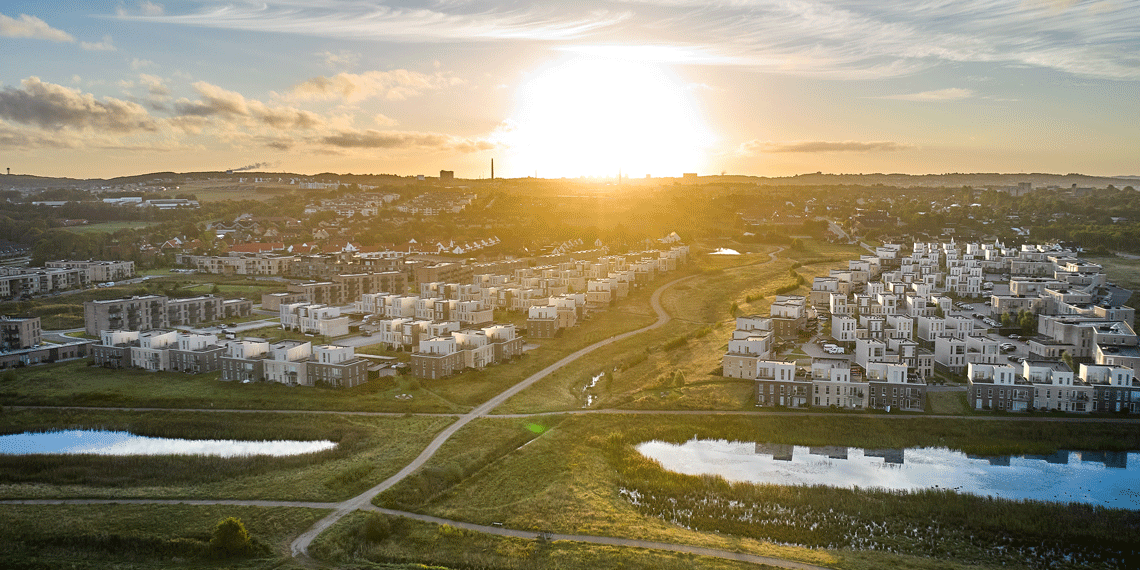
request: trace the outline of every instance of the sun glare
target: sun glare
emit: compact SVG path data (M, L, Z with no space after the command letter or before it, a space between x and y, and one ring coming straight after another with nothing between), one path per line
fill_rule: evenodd
M539 177L616 176L619 170L629 176L678 176L685 171L699 171L706 163L705 151L712 144L713 136L701 117L690 90L662 65L596 56L578 55L538 71L519 91L513 129L503 136L509 149L508 173L525 176L537 172Z

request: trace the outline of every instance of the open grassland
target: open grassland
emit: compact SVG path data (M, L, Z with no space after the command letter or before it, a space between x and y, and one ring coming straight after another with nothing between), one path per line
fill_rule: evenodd
M241 507L237 506L121 505L0 505L0 567L11 570L54 569L100 570L110 568L141 570L175 568L233 568L264 569L280 567L286 560L290 540L328 512L315 509ZM217 560L210 555L209 542L214 527L220 520L233 516L242 521L253 540L255 553L250 556Z
M142 230L161 222L137 221L116 221L114 222L106 222L73 226L69 226L64 229L71 232L83 234L90 233L105 233L112 234L122 229Z
M673 286L662 295L662 304L675 319L666 326L600 349L558 371L506 402L496 413L524 413L589 408L619 407L641 409L727 410L750 409L755 389L754 382L723 377L720 373L721 360L734 329L732 309L736 305L738 314L764 314L778 291L806 295L812 277L844 264L832 261L852 248L809 241L803 250L790 250L817 264L793 268L797 263L783 258L789 251L782 252L774 263L766 253L736 256L705 256L696 258L701 272Z
M219 373L192 375L174 372L150 372L132 369L119 370L88 366L82 360L17 369L12 374L0 376L0 402L5 405L50 406L143 407L194 409L337 410L342 411L429 412L457 412L456 406L424 389L417 380L409 377L377 378L352 388L296 387L266 382L245 384L218 381ZM396 399L401 394L410 394L412 399Z
M545 416L528 419L500 418L483 418L472 422L459 431L443 445L428 465L409 476L384 493L379 503L388 508L412 511L424 508L452 487L507 455L520 452L521 448L562 421L562 416Z
M654 290L677 276L673 274L668 274L641 288L610 308L593 314L578 325L566 330L556 339L528 339L529 343L537 344L539 348L525 353L508 364L497 364L480 371L468 370L454 376L437 380L424 379L418 380L422 386L457 405L470 408L478 405L562 358L580 349L607 338L652 324L656 319L648 303L649 297ZM589 360L596 360L592 354Z
M210 181L190 181L180 185L177 193L193 193L200 202L255 200L261 201L278 200L293 193L302 200L304 191L293 185L285 185L273 183L259 184L235 184L229 181L214 182Z
M4 433L38 432L65 429L99 429L130 432L137 435L187 439L204 439L334 441L338 446L328 451L284 457L254 456L231 458L196 456L0 455L0 496L7 498L161 498L246 499L328 501L347 499L375 485L412 460L452 419L447 417L372 417L321 415L261 414L228 414L181 412L108 412L81 410L8 410L0 416L0 429Z
M454 527L371 513L355 513L344 519L314 542L310 552L321 560L335 563L339 567L391 562L403 562L461 568L491 568L507 570L530 570L604 568L683 570L695 568L720 570L769 568L764 566L675 552L606 546L579 543L493 536Z
M1107 275L1107 280L1115 283L1121 287L1135 290L1140 288L1140 259L1116 256L1092 256L1084 255L1082 259L1101 265Z
M550 419L550 429L524 446L485 443L483 454L468 450L463 460L436 455L424 469L438 473L417 497L429 501L418 506L401 501L408 491L395 488L377 498L378 504L396 504L438 516L486 524L498 521L508 527L570 533L607 535L736 549L845 567L870 568L897 565L896 555L923 556L944 530L951 538L932 552L945 563L978 564L993 559L1016 567L1035 565L1028 545L1038 544L1044 557L1080 554L1081 560L1096 565L1095 556L1079 545L1103 541L1110 549L1140 543L1140 521L1132 511L1013 502L941 492L896 493L843 489L728 484L716 477L691 477L669 473L636 452L631 445L653 439L680 443L694 437L807 445L842 445L868 448L947 447L977 454L1048 453L1058 449L1140 449L1140 434L1132 424L1096 423L1003 422L862 416L839 417L763 416L615 416L606 414ZM765 540L835 549L828 552L770 545ZM870 536L853 535L848 529L874 528ZM938 520L933 532L915 521ZM701 510L701 500L724 509ZM993 547L1009 547L1004 559ZM474 425L488 435L497 428ZM459 482L441 491L452 479ZM678 504L673 513L665 505Z

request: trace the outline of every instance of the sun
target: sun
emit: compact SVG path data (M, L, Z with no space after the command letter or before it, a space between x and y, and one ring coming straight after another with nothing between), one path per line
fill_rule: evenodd
M504 142L509 149L507 160L508 173L525 176L536 172L541 177L614 176L620 171L629 176L679 176L682 172L699 171L706 163L706 151L714 138L700 115L691 90L663 65L598 56L575 55L538 71L520 88L511 130L504 134Z

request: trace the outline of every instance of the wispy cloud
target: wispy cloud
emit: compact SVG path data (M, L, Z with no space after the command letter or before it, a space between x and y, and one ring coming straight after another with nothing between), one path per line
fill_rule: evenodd
M948 88L945 89L906 94L902 94L882 96L876 98L921 102L944 102L960 100L970 98L974 96L974 91L969 89L959 88Z
M137 71L141 69L153 67L157 67L156 63L152 61L138 58L133 58L130 64L131 69Z
M163 5L144 0L130 7L120 3L116 11L117 15L121 17L126 17L138 15L149 17L153 17L162 16L165 12L165 8Z
M732 60L744 60L757 69L772 72L849 79L904 75L945 62L992 62L1055 69L1079 75L1132 80L1140 79L1140 59L1135 56L1140 40L1140 3L1133 0L1112 3L1113 10L1099 4L1064 2L1013 2L1005 0L932 0L920 4L857 0L838 3L821 0L740 0L711 3L695 0L626 0L632 6L652 5L653 9L668 14L653 23L660 35L690 46L699 46Z
M390 71L370 71L360 74L342 73L329 77L314 77L295 86L289 92L289 98L296 100L327 100L340 98L350 102L376 97L392 100L401 100L429 91L460 84L461 79L441 73L427 74L399 69Z
M23 38L40 39L58 42L75 42L75 38L66 32L53 28L42 20L34 16L23 14L15 19L0 13L0 36L16 38Z
M292 0L270 0L263 2L244 2L215 6L206 6L199 10L180 14L150 14L119 11L118 18L217 28L288 33L338 38L372 39L394 39L407 42L427 42L455 40L485 40L526 39L552 41L576 38L625 20L630 14L596 9L575 15L565 14L564 7L555 3L518 9L487 7L477 3L447 3L431 8L396 7L356 1L318 0L303 2Z
M495 148L494 143L484 139L460 137L446 134L430 132L366 130L362 131L344 131L321 138L320 142L334 147L364 149L401 149L446 150L462 152L475 152Z
M340 50L336 52L326 51L315 54L321 58L326 66L335 69L341 69L353 67L360 61L361 54L347 50Z
M101 42L81 42L82 49L90 51L116 51L117 48L114 46L113 41L110 35L105 35Z
M758 154L775 153L812 153L835 152L883 152L909 150L916 148L915 146L891 141L769 141L753 140L740 144L735 154L739 156L754 156Z

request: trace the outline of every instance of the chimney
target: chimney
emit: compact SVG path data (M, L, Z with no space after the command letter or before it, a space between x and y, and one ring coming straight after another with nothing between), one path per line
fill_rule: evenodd
M491 175L490 177L493 181L494 177L494 161L492 157L491 162Z

